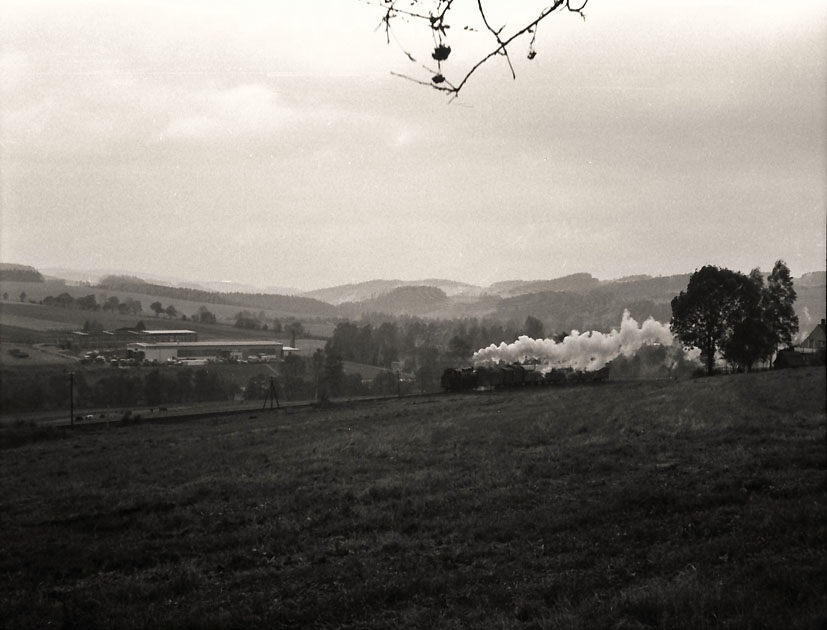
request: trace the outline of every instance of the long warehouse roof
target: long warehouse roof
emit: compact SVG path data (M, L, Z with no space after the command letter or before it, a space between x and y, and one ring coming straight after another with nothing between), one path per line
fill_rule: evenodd
M144 346L156 348L204 347L264 347L281 346L288 350L295 350L295 348L284 347L284 343L273 341L256 340L246 341L229 341L223 340L221 341L166 342L137 342L129 343L130 346Z
M155 329L151 330L134 331L139 334L152 336L153 335L185 334L196 334L195 331L183 329L176 330Z

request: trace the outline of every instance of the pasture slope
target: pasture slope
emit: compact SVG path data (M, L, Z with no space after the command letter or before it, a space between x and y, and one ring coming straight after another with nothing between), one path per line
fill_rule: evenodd
M825 482L825 370L814 368L676 382L657 381L394 400L176 423L152 423L68 432L23 426L0 431L0 519L4 552L0 556L0 628L170 628L823 628L827 615L827 493Z

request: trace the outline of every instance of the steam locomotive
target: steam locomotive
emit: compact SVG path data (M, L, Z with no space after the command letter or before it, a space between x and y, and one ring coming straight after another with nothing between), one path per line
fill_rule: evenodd
M444 371L441 378L441 385L444 390L451 391L489 390L530 386L540 386L591 383L597 383L607 380L609 375L609 365L595 371L575 371L570 368L558 369L542 372L542 366L528 365L514 363L502 365L455 368L449 368Z

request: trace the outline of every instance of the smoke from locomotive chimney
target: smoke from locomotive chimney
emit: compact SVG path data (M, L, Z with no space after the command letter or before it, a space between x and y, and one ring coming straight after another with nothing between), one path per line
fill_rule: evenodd
M644 345L657 343L666 346L672 346L676 339L668 326L660 323L650 317L640 326L627 310L623 313L620 329L605 333L592 331L581 333L575 330L559 344L551 339L534 339L521 335L515 342L508 344L504 342L498 345L493 344L476 352L472 360L475 365L500 362L510 363L537 360L547 364L551 367L572 368L576 370L591 371L600 369L613 359L621 355L631 357Z

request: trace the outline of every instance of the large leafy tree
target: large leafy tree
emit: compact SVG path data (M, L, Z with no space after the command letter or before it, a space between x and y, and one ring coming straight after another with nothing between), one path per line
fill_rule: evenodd
M774 351L775 347L770 320L767 316L766 289L761 271L756 268L749 275L749 281L741 284L739 298L742 310L740 319L733 322L732 329L722 343L721 354L731 364L749 371L755 362L769 358Z
M344 378L344 373L343 362L341 356L334 352L326 352L324 356L323 375L324 380L328 388L329 394L333 396L337 396L341 394L341 389Z
M712 374L716 352L730 363L748 371L756 361L769 359L780 346L789 345L798 329L798 320L793 307L796 296L791 275L784 261L779 260L775 264L766 285L760 270L754 269L749 276L707 265L691 276L688 287L672 300L672 318L670 323L674 333L686 344L700 349L708 374Z
M300 356L293 354L287 354L281 367L283 378L283 383L287 399L295 399L299 397L303 388L306 369L305 360Z
M784 261L780 260L775 263L765 286L762 274L757 268L750 273L751 286L745 285L742 299L745 309L744 318L735 324L730 337L723 346L723 355L728 361L748 371L756 361L770 359L779 347L791 345L793 335L798 331L798 319L794 309L796 294L791 275Z
M765 316L769 322L772 330L773 352L779 347L791 345L793 336L798 332L799 324L798 318L794 310L794 303L797 297L790 272L784 260L777 260L769 277L765 297Z
M92 294L76 299L75 302L76 305L83 310L97 310L99 306L96 301L96 298L94 294Z
M697 270L690 278L687 289L671 300L672 316L670 323L672 330L684 344L699 348L709 376L713 373L716 353L723 349L731 336L735 325L744 320L748 305L744 297L754 285L751 279L740 273L710 265Z

